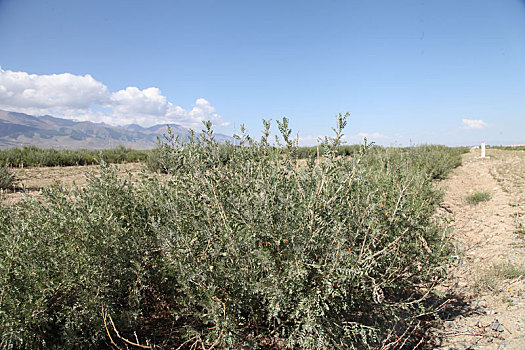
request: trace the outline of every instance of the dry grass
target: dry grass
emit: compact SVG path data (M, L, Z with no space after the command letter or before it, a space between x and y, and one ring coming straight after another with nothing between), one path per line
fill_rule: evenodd
M497 293L501 291L505 281L509 281L519 279L525 277L525 264L520 264L507 261L499 263L493 264L487 268L477 271L476 276L477 274L475 289L479 291L484 291L488 290L494 293Z
M525 152L521 151L507 150L500 150L494 149L489 151L503 160L492 172L492 176L497 180L502 189L508 193L512 193L512 195L515 200L511 205L516 208L515 215L515 223L516 227L515 232L525 238L525 214L523 216L525 203Z

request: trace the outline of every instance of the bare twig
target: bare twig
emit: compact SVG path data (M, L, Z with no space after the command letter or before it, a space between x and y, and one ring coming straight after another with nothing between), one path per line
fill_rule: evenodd
M128 340L120 335L114 324L114 323L109 313L102 307L102 311L103 319L106 331L109 337L112 344L119 349L120 349L115 343L112 338L108 329L106 319L109 318L109 320L112 326L113 330L118 338L119 339L128 344L134 346L139 347L145 349L152 349L152 347L150 346L142 345L137 342L137 343ZM135 337L137 337L136 335L135 333Z
M114 341L111 335L107 326L106 317L107 319L107 314L104 308L104 306L102 306L102 315L105 328L106 331L112 345L116 347L117 349L122 350Z
M370 256L366 257L365 261L368 260L372 259L377 256L383 253L388 250L391 246L395 244L408 232L409 228L406 228L398 237L381 250L377 252Z

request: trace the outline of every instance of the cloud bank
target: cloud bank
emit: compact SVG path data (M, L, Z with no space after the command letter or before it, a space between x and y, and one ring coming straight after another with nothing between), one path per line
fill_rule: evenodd
M200 129L202 120L210 120L216 125L227 125L209 102L203 98L198 98L191 109L185 109L172 103L162 94L161 90L155 87L146 88L142 90L136 87L130 87L114 92L109 91L103 83L96 80L90 75L74 75L69 73L46 75L29 74L25 72L16 72L0 69L0 109L37 115L49 114L53 116L119 125L135 123L145 126L167 123L175 123L188 128Z
M487 123L482 120L476 120L464 119L462 120L463 128L466 129L480 129L484 128L488 126L488 123Z

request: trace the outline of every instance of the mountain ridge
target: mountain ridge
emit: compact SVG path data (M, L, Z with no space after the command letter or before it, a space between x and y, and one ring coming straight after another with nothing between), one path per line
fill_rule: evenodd
M174 135L185 137L191 134L189 130L177 124L159 124L148 127L143 127L137 124L131 124L120 126L113 126L103 123L96 123L88 121L78 121L46 115L42 116L35 116L23 113L0 110L0 149L33 145L42 148L67 149L102 149L120 146L136 149L150 149L156 147L158 138L162 139L167 132L167 126L171 128ZM224 142L232 138L221 134L214 134L219 142Z

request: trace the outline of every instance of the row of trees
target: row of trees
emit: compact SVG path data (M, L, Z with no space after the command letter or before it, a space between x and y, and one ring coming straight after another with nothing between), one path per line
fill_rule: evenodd
M101 158L110 163L118 163L141 162L145 161L150 151L129 149L122 146L113 149L95 150L89 150L85 149L79 150L66 150L42 149L35 146L26 146L22 148L13 148L4 150L0 150L0 165L4 165L12 167L42 166L63 166L86 165L98 164Z

